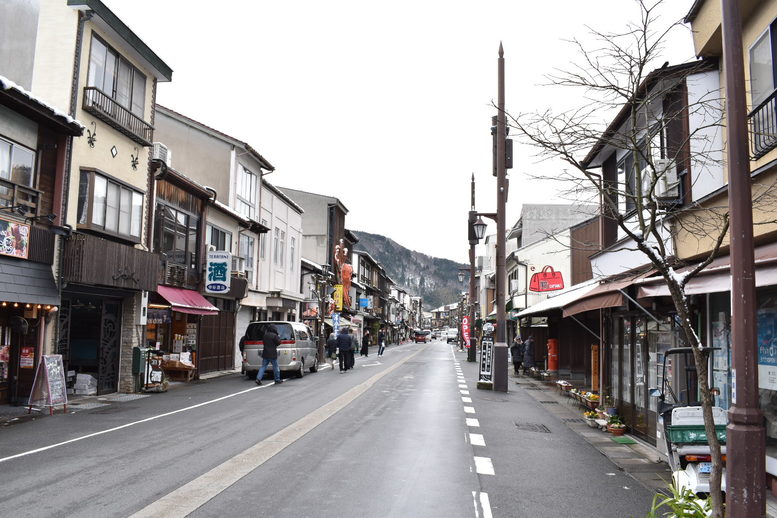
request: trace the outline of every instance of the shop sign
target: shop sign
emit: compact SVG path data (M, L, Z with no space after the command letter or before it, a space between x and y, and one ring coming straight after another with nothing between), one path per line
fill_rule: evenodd
M554 270L551 266L547 265L543 267L542 272L537 272L532 275L529 285L529 290L535 292L543 292L560 290L564 288L564 283L562 273Z
M370 302L369 298L359 298L359 307L362 308L369 308L370 304Z
M339 336L340 326L340 314L336 312L332 314L332 325L335 336Z
M67 403L66 384L62 355L44 355L35 375L33 386L28 401L28 406L47 406L52 407L58 405L64 405L66 410Z
M231 253L224 251L207 251L205 293L224 293L230 290L230 283Z
M465 345L468 349L470 346L470 325L469 316L463 316L461 325L462 329L462 337Z
M334 286L333 298L335 305L335 311L342 311L343 307L343 284L338 284Z
M492 377L492 363L493 341L493 335L484 335L481 344L480 376L479 381L491 381Z
M147 312L147 324L166 324L171 323L171 310L167 309L153 308L149 308Z
M20 357L20 368L34 368L35 351L35 347L22 347Z
M0 255L10 256L20 258L27 259L28 255L30 229L30 225L0 219Z

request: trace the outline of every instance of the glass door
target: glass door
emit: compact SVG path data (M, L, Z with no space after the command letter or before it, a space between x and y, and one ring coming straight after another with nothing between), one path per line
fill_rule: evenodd
M633 431L647 437L649 430L648 407L648 394L647 379L648 367L647 362L649 354L648 350L647 329L645 318L636 318L634 321L634 337L633 348L634 370L634 381L633 420L631 424Z

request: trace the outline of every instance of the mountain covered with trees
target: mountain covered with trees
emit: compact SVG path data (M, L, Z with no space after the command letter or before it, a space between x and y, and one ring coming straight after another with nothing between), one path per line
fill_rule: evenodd
M442 305L458 302L462 291L467 291L467 285L459 282L457 277L460 268L468 268L468 265L457 263L451 260L434 257L408 249L387 237L362 231L353 231L359 240L354 249L368 252L375 260L381 264L394 282L413 296L423 297L423 311L429 311Z

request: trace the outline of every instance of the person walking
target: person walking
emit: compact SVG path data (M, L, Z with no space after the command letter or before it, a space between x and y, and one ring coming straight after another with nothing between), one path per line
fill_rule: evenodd
M523 359L524 349L524 345L522 339L516 335L511 346L510 351L514 368L515 376L519 375L520 370Z
M352 341L347 329L345 327L341 329L337 339L337 345L339 365L340 373L344 372L350 368L350 356L352 353Z
M526 371L534 367L534 341L533 336L529 336L524 344L523 363L522 362L523 373L526 374Z
M362 355L360 356L368 357L368 351L370 332L369 334L369 329L366 329L363 335L360 353Z
M358 340L353 333L353 328L347 328L348 334L351 340L352 345L348 356L349 360L349 369L353 369L355 365L355 350L359 345Z
M386 335L384 328L381 328L378 334L378 347L379 345L378 353L378 357L382 357L385 349Z
M334 373L334 360L336 356L337 352L337 338L334 333L330 333L326 345L327 361L331 366Z
M275 383L278 384L282 383L277 358L278 356L277 349L280 344L280 338L278 334L277 329L272 323L266 327L263 338L262 365L257 375L256 380L256 385L262 385L262 379L265 373L268 363L272 365Z

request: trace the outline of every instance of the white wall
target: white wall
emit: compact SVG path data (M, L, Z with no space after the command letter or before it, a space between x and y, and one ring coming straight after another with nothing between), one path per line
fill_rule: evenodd
M267 220L267 226L271 229L266 235L266 253L265 260L260 262L260 270L259 287L260 291L281 291L288 295L302 299L303 295L300 288L302 245L302 216L283 199L263 184L261 196L261 217ZM276 229L285 232L285 241L283 245L283 249L278 252L284 256L283 266L275 261L275 235ZM292 239L296 240L293 255L291 247ZM279 240L278 246L282 245Z
M688 78L689 125L691 133L691 156L692 190L693 200L698 200L726 184L723 162L723 128L718 125L722 112L719 70L694 75Z

